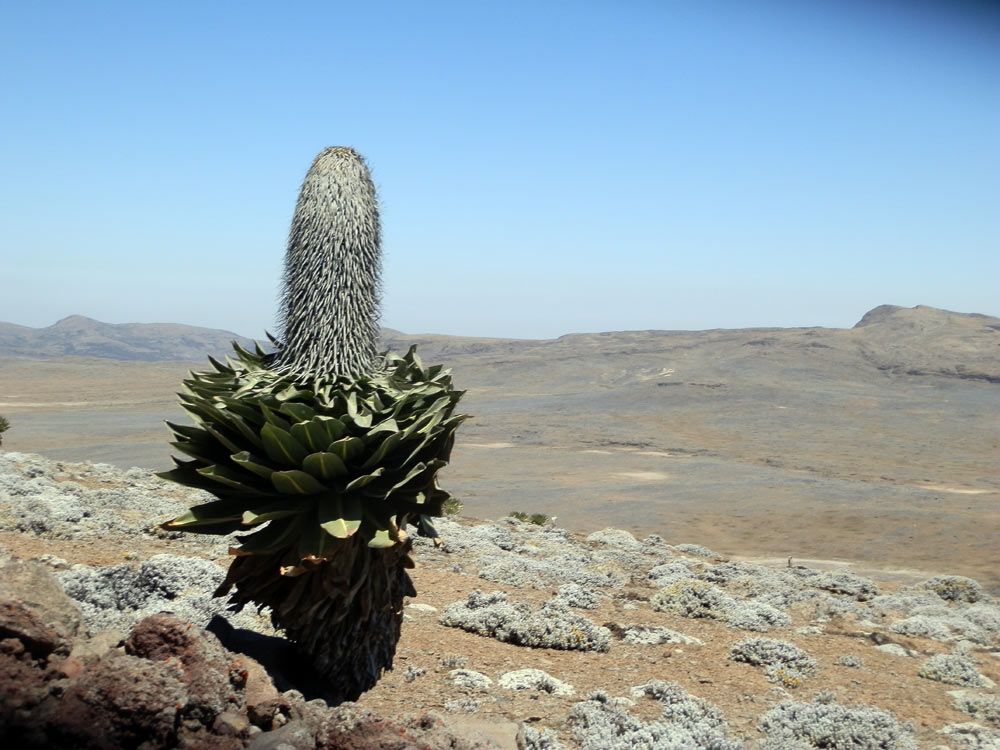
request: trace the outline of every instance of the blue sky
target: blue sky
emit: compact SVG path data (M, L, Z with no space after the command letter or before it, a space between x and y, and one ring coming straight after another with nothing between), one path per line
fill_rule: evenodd
M315 153L329 145L351 145L366 157L380 191L384 234L384 325L408 332L541 338L582 331L814 325L849 327L876 304L923 305L1000 315L1000 16L993 3L826 0L550 2L92 2L0 3L0 320L38 327L76 313L110 322L178 322L226 329L259 338L274 322L286 235L299 185Z

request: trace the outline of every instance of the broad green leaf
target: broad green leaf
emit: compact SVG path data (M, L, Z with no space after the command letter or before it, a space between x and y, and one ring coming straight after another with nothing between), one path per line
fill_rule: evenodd
M400 429L395 419L389 417L374 425L370 429L365 437L382 432L390 432L394 433L399 431Z
M270 478L275 489L284 494L297 494L304 495L322 492L325 488L309 473L299 470L289 470L273 472Z
M371 548L386 548L394 546L397 542L395 536L388 530L377 530L374 535L369 541L367 546Z
M330 442L342 438L346 432L346 426L342 421L336 418L327 416L318 416L314 421L319 423L326 432Z
M385 497L387 498L398 489L403 487L422 474L428 471L429 468L427 464L422 462L417 464L408 472L404 478L396 483L386 492Z
M212 465L196 470L198 474L226 486L239 491L254 494L263 494L252 485L252 478L235 471L219 465Z
M421 359L416 352L417 347L414 343L409 349L407 353L406 358L412 365L420 371L421 375L423 375L423 364ZM420 379L426 380L425 377Z
M300 389L293 384L276 395L276 398L280 401L290 401L296 399L312 399L315 395L312 391Z
M227 451L235 452L241 450L242 446L236 443L225 435L223 431L206 423L203 426L204 430L214 438L227 449Z
M309 455L302 461L302 468L318 479L328 480L348 474L348 470L342 459L338 455L328 452L317 452Z
M263 415L259 409L248 403L237 399L225 396L220 396L219 400L224 406L224 411L230 412L241 417L247 422L258 426L263 425L265 421Z
M367 413L359 414L352 419L353 423L358 427L367 429L371 426L373 418L372 413Z
M334 418L320 416L308 421L294 424L289 431L294 438L307 447L311 452L324 451L331 442L341 437L346 429L342 422Z
M182 468L184 467L161 472L156 472L154 476L186 486L200 488L204 487L204 481L190 468Z
M263 459L258 458L254 456L247 451L242 451L232 455L231 459L242 468L252 472L265 479L269 479L274 470L263 463Z
M292 437L290 433L270 423L261 428L261 437L265 451L271 459L277 462L292 466L299 466L308 453L307 449L300 443Z
M323 555L326 549L326 542L329 537L319 522L318 515L314 512L309 514L307 522L303 524L302 531L299 537L297 553L300 560L309 557L319 557Z
M348 416L352 418L352 421L358 414L357 392L351 391L346 398L346 409Z
M345 437L330 444L327 449L330 452L336 454L340 459L346 463L354 460L360 456L364 450L364 443L359 437Z
M230 367L219 362L210 355L209 354L208 359L211 365L220 373L230 375L234 375L234 370Z
M258 525L271 520L275 520L307 512L314 504L312 500L284 498L281 500L262 504L243 512L241 519L241 523L246 526L251 525Z
M176 424L165 419L165 423L178 438L186 438L190 440L203 439L205 434L202 427Z
M425 448L434 447L427 453L432 453L431 457L438 457L446 461L450 455L454 440L454 430L469 416L465 415L458 415L443 421L436 425L437 429L428 431L419 444L402 463L404 465L408 464L423 453Z
M236 549L241 554L257 554L274 551L289 547L297 541L303 524L303 516L299 516L275 521L249 534L237 537L241 545Z
M280 413L290 416L298 422L303 422L315 418L315 411L307 405L301 403L285 402L279 408Z
M349 492L358 489L362 488L383 475L385 470L384 467L380 467L376 470L369 474L358 477L346 485L345 492Z
M321 498L318 505L319 524L325 532L336 538L346 538L357 532L362 522L362 507L359 499L346 496L329 493Z
M210 465L220 459L219 445L211 445L197 444L185 441L173 441L168 443L172 447L183 453L196 459L202 465Z
M235 500L218 500L192 507L181 515L164 524L164 528L180 528L212 524L229 521L239 521L242 511L245 504Z
M362 464L362 468L365 469L375 466L382 462L384 458L396 448L404 437L402 432L398 432L389 436L382 442L371 456Z
M259 404L262 413L267 423L288 432L291 425L291 423L279 416L274 409L265 404L263 398Z

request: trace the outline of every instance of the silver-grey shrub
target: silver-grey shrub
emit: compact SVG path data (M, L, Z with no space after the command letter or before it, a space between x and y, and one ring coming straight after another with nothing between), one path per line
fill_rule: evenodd
M611 640L610 631L558 604L547 603L536 613L527 604L510 604L505 593L498 591L486 594L476 590L469 594L466 601L453 603L445 608L439 620L445 626L454 627L509 643L531 647L603 652L608 650Z
M663 587L680 580L693 578L694 574L690 565L686 562L682 560L674 560L669 562L658 565L649 570L647 575L650 585L658 587Z
M596 594L591 590L576 583L568 583L559 587L556 595L552 601L566 606L584 609L597 609L600 605L600 600Z
M758 601L736 599L717 586L705 581L690 578L677 581L663 588L651 597L650 604L654 611L669 612L692 618L704 618L717 620L739 629L761 632L790 624L788 616L767 604Z
M557 735L550 729L543 727L536 728L525 725L523 733L524 743L524 750L566 750L566 745L558 740Z
M923 662L918 673L922 677L947 684L969 687L979 687L985 685L983 678L972 659L962 654L936 654Z
M889 628L894 632L905 635L926 637L935 640L945 642L961 639L966 639L981 644L989 643L989 637L985 630L963 617L961 612L941 616L932 616L919 614L894 622Z
M719 557L715 552L708 548L699 544L683 543L684 544L675 545L674 549L681 552L707 558L714 558Z
M961 576L945 575L931 578L922 582L920 586L933 592L946 601L963 602L973 603L982 599L985 595L982 587L976 580Z
M976 719L1000 726L1000 699L995 695L984 693L975 693L963 692L956 696L953 704L956 709Z
M879 592L876 583L870 579L847 572L830 572L807 569L792 569L794 573L800 576L806 585L839 594L850 596L860 601L867 601L877 596Z
M691 750L695 748L707 750L742 750L743 746L741 742L727 738L727 729L716 709L706 702L685 693L678 687L666 685L663 691L653 689L649 694L655 697L658 693L663 697L664 710L660 720L644 722L626 710L627 701L612 698L601 690L590 695L588 699L573 705L568 721L582 750Z
M522 557L507 553L490 558L480 570L479 575L482 579L508 586L527 587L542 589L550 588L569 582L588 587L622 587L627 578L608 572L599 572L588 568L591 561L584 556L558 555L542 559Z
M642 645L648 645L702 643L699 639L685 635L664 627L639 624L624 627L622 633L622 640L627 643Z
M763 750L805 750L809 748L823 748L827 750L916 750L917 746L913 738L912 727L901 722L889 712L868 706L846 706L830 701L800 702L788 701L780 703L761 717L760 726L765 735Z
M69 597L75 600L83 613L91 634L112 628L126 633L142 618L167 610L204 628L214 615L223 615L236 627L264 628L262 617L250 611L235 613L228 611L225 600L212 597L225 575L225 571L213 563L202 559L160 554L152 557L137 566L126 563L102 567L76 565L55 575Z
M752 638L743 640L731 646L729 658L735 661L748 663L752 665L762 667L770 681L782 684L787 687L796 687L803 678L816 672L817 666L815 661L807 652L791 643L768 638Z
M531 668L525 668L504 673L497 679L497 685L501 688L511 690L523 690L549 694L561 697L567 697L575 694L575 690L571 685L555 678L543 670Z
M837 658L837 664L851 668L860 668L863 666L863 662L861 658L855 654L846 653Z

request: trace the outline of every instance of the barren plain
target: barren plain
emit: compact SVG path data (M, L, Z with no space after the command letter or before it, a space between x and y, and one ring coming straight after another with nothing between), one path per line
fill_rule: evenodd
M559 526L587 532L607 526L664 537L671 544L697 541L731 558L844 562L859 572L879 568L881 576L944 572L975 577L995 594L1000 586L1000 319L933 309L883 306L870 312L852 329L819 328L625 332L571 335L548 341L479 339L385 333L385 345L399 351L416 342L423 360L451 366L457 387L467 389L462 408L474 418L464 424L443 482L464 504L464 516L499 519L514 510L558 516ZM170 466L165 420L184 421L174 394L188 369L205 369L207 362L122 361L92 357L61 357L49 346L43 359L0 353L0 412L12 421L3 448L67 460L162 469Z

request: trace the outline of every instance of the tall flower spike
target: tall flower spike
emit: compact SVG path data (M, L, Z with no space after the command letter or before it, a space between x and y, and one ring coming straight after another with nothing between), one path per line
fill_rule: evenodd
M276 364L280 370L314 377L359 376L376 369L381 260L380 220L374 185L364 159L350 147L327 148L316 157L303 181L291 227L285 261L280 319L284 335Z

